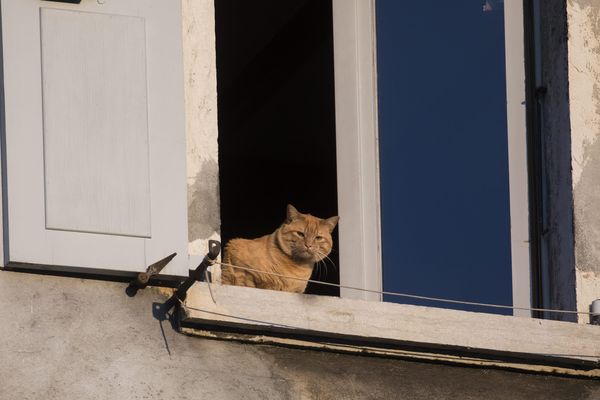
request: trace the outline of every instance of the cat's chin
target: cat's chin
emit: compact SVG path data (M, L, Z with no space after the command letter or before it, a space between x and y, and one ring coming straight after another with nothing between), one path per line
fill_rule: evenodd
M293 254L293 258L298 261L301 262L306 262L313 263L317 261L318 261L318 257L316 255L309 252L301 252Z

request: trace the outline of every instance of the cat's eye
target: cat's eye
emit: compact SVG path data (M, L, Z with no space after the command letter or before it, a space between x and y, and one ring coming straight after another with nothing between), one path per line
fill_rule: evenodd
M325 238L322 236L316 236L315 239L319 241L323 240Z
M296 234L300 237L304 237L304 233L299 231L295 231L294 233Z

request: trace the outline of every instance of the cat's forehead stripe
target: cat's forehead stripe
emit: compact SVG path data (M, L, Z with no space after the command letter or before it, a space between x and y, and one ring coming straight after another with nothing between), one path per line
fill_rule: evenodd
M303 214L302 216L292 221L291 225L293 228L300 229L307 233L317 234L322 230L326 228L323 220L308 214Z

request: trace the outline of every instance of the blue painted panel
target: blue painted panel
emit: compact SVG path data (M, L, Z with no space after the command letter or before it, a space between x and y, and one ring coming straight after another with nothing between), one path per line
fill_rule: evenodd
M472 301L512 305L510 239L510 224L506 110L506 89L504 47L504 19L501 1L452 1L440 0L420 1L377 0L377 34L379 113L384 290ZM425 302L419 304L494 312L494 310ZM408 301L387 296L385 301Z

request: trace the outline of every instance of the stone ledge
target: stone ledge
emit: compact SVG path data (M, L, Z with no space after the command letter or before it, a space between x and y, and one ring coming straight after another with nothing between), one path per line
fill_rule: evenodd
M217 332L227 332L220 337L265 342L299 340L305 343L314 343L313 348L326 345L333 349L350 346L365 351L439 359L443 358L463 363L494 363L522 369L551 370L562 373L586 376L600 377L600 327L573 323L443 309L390 303L383 303L309 295L305 295L214 284L197 283L191 289L187 300L183 325L186 332L210 336Z

